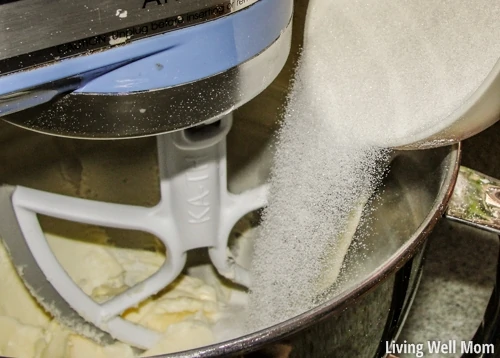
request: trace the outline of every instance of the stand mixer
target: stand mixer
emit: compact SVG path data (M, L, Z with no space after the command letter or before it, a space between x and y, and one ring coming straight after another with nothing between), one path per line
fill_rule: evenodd
M216 1L210 0L157 1L129 0L114 3L35 0L28 8L24 1L7 1L0 4L0 116L12 124L51 135L90 139L118 139L157 135L161 201L153 208L107 203L64 196L23 187L2 186L0 193L1 210L0 225L3 242L26 285L42 306L69 327L102 343L116 339L142 349L151 348L160 337L157 333L122 319L120 314L163 289L177 277L184 267L186 251L207 246L212 263L220 274L239 284L249 286L250 279L247 271L235 263L226 247L230 229L244 215L265 205L267 188L262 186L238 195L227 192L225 137L231 127L232 111L253 98L268 86L282 69L290 50L293 1L251 0ZM86 295L72 280L54 256L40 227L37 214L89 224L148 232L159 237L169 254L162 267L151 277L106 302L99 304Z

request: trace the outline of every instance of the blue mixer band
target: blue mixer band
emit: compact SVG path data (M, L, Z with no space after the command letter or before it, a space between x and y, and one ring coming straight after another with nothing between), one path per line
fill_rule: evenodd
M146 38L129 43L125 46L117 46L104 51L95 52L88 56L79 56L55 62L47 66L38 67L0 77L0 95L5 95L84 73L93 79L75 91L85 93L123 93L159 89L179 85L212 76L242 63L255 56L264 50L277 39L290 20L293 9L292 1L260 0L245 9L209 22ZM130 63L94 78L93 70L104 68L132 60ZM118 37L112 41L122 41L126 44L136 33L124 33L125 37ZM139 32L147 32L162 25L160 20L151 23L147 30L139 28Z

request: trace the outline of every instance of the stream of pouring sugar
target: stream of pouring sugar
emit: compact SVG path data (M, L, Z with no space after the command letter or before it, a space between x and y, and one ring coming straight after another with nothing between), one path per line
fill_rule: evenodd
M271 180L269 206L265 209L252 263L253 281L249 298L247 329L255 330L284 321L313 307L316 298L322 291L317 279L326 274L335 280L347 246L342 237L349 215L360 203L360 199L371 194L383 174L378 164L388 155L388 150L373 148L367 143L377 143L382 146L402 138L411 139L436 127L474 92L494 66L500 54L500 2L459 0L437 2L433 0L411 0L403 2L388 0L309 0L304 47L287 108L285 120L280 132ZM336 253L327 258L326 253Z
M384 172L379 165L386 157L389 151L374 148L356 140L352 133L352 127L340 121L331 121L331 104L323 86L314 86L317 68L304 53L289 101L285 120L279 134L271 180L269 205L264 211L259 237L256 241L252 265L253 282L249 299L247 329L253 331L285 320L312 308L316 299L325 288L319 284L321 276L328 275L333 283L339 271L351 239L342 236L349 216L360 204L360 198L369 198Z

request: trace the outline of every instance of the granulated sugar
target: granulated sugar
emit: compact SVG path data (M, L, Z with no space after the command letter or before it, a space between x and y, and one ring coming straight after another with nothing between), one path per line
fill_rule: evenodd
M308 81L300 76L309 66L305 55L290 100L285 123L280 132L271 180L270 204L264 211L259 237L256 241L252 269L253 280L248 309L248 330L254 330L268 326L299 314L312 307L325 288L323 276L336 277L352 237L347 238L347 245L342 235L347 228L347 219L372 193L382 175L384 167L379 165L386 158L388 151L357 143L350 130L344 131L342 121L331 121L328 110L328 102L320 103L325 100L321 86L311 86ZM332 258L331 252L338 252Z
M379 145L406 144L400 140L410 141L424 134L428 137L430 133L445 125L447 118L481 85L500 57L500 1L482 0L475 1L461 0L408 0L402 1L380 0L310 0L308 9L305 50L312 53L310 60L314 62L319 76L310 82L322 88L330 109L329 117L333 120L346 122L359 127L361 136ZM300 76L309 75L301 71Z
M379 163L386 159L389 151L371 146L390 143L400 138L413 138L423 131L434 128L456 109L478 87L494 66L500 53L500 2L488 0L471 1L465 0L442 1L426 0L395 1L389 0L310 0L306 27L305 44L277 145L275 162L271 178L270 204L265 210L252 264L253 281L248 310L248 328L254 330L284 321L313 307L316 297L322 293L318 280L334 266L337 271L345 255L345 246L332 257L330 253L342 246L339 240L346 228L349 215L374 191L384 172Z

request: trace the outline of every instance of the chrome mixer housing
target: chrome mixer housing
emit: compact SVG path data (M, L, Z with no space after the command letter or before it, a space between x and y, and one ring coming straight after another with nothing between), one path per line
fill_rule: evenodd
M270 84L284 65L290 49L293 1L259 0L119 0L90 0L83 2L68 0L8 0L0 2L0 116L10 123L33 130L55 135L95 139L136 137L169 132L217 120L253 98Z

